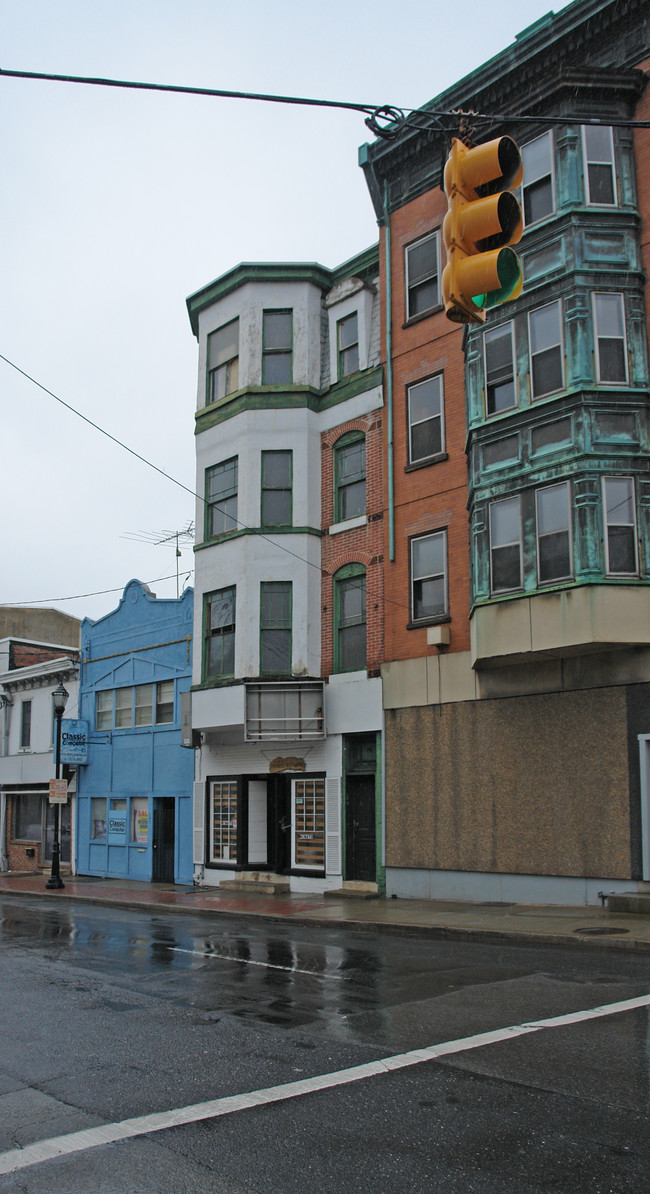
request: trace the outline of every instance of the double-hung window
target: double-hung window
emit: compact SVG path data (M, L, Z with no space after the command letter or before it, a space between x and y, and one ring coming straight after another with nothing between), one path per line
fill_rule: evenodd
M292 584L289 580L280 582L262 582L260 589L260 675L286 675L291 673L292 653Z
M238 475L238 458L235 457L206 470L206 539L222 535L237 529Z
M551 132L547 132L521 148L524 173L522 188L523 207L525 224L530 225L550 215L554 210L553 153L553 141Z
M115 690L115 719L114 724L116 729L123 728L131 728L133 721L133 687L124 687Z
M261 464L261 526L266 527L292 526L292 450L271 451L262 451Z
M338 523L364 515L366 510L366 451L365 438L362 433L352 432L342 437L334 450L335 518Z
M268 385L283 385L292 383L292 310L268 310L263 312L262 383Z
M613 206L616 204L616 189L614 161L613 133L611 127L597 125L593 126L585 125L583 129L583 141L585 168L585 181L586 199L589 204Z
M435 232L406 247L405 252L406 298L406 316L407 320L434 309L440 302L439 283L440 273L439 250L439 233Z
M568 481L539 489L536 493L537 521L537 554L539 583L543 584L570 578L572 571L572 553L570 517L570 490Z
M486 413L491 416L514 407L517 401L514 366L513 327L512 321L503 325L487 330L484 337L486 393Z
M491 580L491 589L493 593L519 589L522 584L522 543L520 498L517 496L492 503L490 507Z
M444 452L444 411L443 374L438 374L432 377L408 387L407 394L409 433L409 464L419 463Z
M113 725L113 712L114 694L113 690L96 691L95 730L104 730L111 729Z
M359 347L358 316L355 312L337 322L338 380L340 380L359 370Z
M154 682L108 690L97 691L95 698L95 726L96 730L126 729L170 723L174 721L174 680Z
M534 399L555 393L563 388L562 306L560 299L529 313L532 395Z
M608 574L615 576L636 575L637 569L635 492L633 479L628 477L608 477L603 479L603 494L605 517L605 534L606 568Z
M411 539L411 622L425 621L443 617L448 613L447 576L447 536L445 530Z
M335 579L335 670L339 672L362 669L366 667L366 579L365 571L361 565L347 565Z
M205 673L207 679L218 679L234 675L235 619L235 586L219 590L207 595L206 600L205 627Z
M208 335L208 402L213 403L237 390L239 386L239 320L236 319Z
M625 328L624 303L622 294L598 294L593 295L597 366L597 375L599 383L625 383L627 379L627 358Z

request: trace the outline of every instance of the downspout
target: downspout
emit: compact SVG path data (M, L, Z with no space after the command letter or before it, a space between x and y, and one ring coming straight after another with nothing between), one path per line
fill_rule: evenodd
M386 356L386 394L387 416L387 458L389 540L389 559L392 563L395 558L394 495L393 398L392 353L392 284L391 261L391 240L390 219L388 207L388 189L386 181L384 185L383 217L385 232L385 270L386 320L385 324Z

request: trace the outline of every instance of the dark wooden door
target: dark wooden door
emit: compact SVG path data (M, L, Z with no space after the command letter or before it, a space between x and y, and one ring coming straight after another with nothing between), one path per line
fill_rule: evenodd
M376 878L375 784L373 775L347 775L346 780L346 854L345 879L350 880L375 882Z
M153 851L152 878L154 882L174 882L175 809L173 798L162 798L154 800L153 823L153 839L152 843Z

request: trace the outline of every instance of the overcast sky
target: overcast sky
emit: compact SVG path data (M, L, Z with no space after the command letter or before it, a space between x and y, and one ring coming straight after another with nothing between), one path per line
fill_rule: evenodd
M53 393L192 490L194 483L193 413L196 405L196 349L184 298L241 261L317 261L332 268L375 242L379 233L357 156L358 145L371 138L360 114L241 101L118 90L52 82L0 78L0 353ZM237 0L0 0L1 68L418 107L510 44L517 33L548 11L548 0L467 0L461 5L432 0L332 0ZM112 610L131 577L146 581L159 597L176 596L175 547L135 542L123 536L181 530L195 517L192 496L122 450L0 359L2 563L0 567L0 603L37 603L95 619ZM194 563L190 544L181 559L181 586Z

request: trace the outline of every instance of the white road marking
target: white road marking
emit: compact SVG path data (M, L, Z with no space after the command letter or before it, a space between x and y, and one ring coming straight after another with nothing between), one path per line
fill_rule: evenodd
M175 947L167 946L167 950L201 957L205 959L215 959L272 969L293 973L306 975L312 977L330 979L334 981L341 981L342 976L323 972L316 972L278 964L230 955L221 954L211 951L192 950Z
M602 1017L650 1006L650 994L635 998L547 1019L507 1027L431 1046L367 1063L358 1066L244 1094L225 1097L168 1111L154 1113L45 1140L0 1154L0 1174L12 1173L43 1162L118 1141L301 1096L387 1073L428 1061L511 1039L546 1029L563 1027Z

